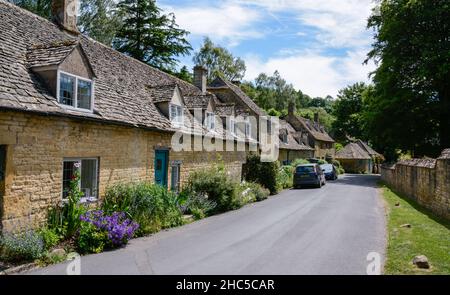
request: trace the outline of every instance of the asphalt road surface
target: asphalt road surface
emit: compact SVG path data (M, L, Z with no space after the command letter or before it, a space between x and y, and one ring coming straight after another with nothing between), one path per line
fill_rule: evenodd
M368 175L345 175L335 182L330 181L321 189L287 190L265 201L249 205L241 209L208 218L185 226L164 231L148 237L132 240L125 248L94 255L82 256L80 266L81 274L179 274L183 275L206 274L365 274L368 264L367 255L371 252L378 252L383 262L385 249L385 225L383 203L376 187L378 176ZM29 272L31 274L66 274L67 262Z

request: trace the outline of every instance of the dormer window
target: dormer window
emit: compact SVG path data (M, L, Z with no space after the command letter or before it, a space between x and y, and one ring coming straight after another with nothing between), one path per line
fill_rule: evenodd
M286 133L284 133L280 135L280 138L283 143L288 144L288 134Z
M183 125L183 110L181 106L179 105L174 104L170 104L170 121L171 121L173 125L178 126L178 127Z
M214 130L215 128L215 117L214 113L208 112L207 111L206 120L206 126L208 130Z
M80 110L89 111L93 111L93 83L91 80L87 79L60 71L58 71L57 98L59 103L63 106Z

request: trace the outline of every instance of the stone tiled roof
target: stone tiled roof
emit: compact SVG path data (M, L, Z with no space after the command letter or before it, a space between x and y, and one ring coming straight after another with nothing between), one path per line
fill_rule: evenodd
M259 116L265 116L266 114L256 103L237 86L230 82L222 78L218 77L212 82L208 88L212 90L217 89L226 88L231 90L241 101L241 102L254 112Z
M170 83L172 84L152 86L148 86L148 89L150 93L153 102L155 103L166 102L170 102L172 99L175 89L178 85L174 83Z
M362 160L367 159L367 160L371 159L371 156L362 148L356 143L348 143L343 149L336 153L335 159L357 159Z
M317 140L328 142L335 142L329 135L325 130L323 126L320 124L311 120L301 117L297 116L299 120L302 124L310 133L313 137Z
M296 132L294 128L286 121L285 120L281 120L279 121L280 125L280 133L286 133L287 131L288 139L288 143L285 143L280 141L279 147L280 149L299 150L315 150L310 147L298 141L295 137Z
M356 142L359 146L365 150L370 156L377 158L384 159L384 156L380 154L377 152L367 144L361 140L358 139Z
M48 44L37 44L33 45L28 48L26 57L27 61L27 65L30 67L38 67L54 65L59 65L73 50L79 43L75 40L65 40L61 42L56 42Z
M235 104L231 103L216 103L216 112L218 116L232 116L234 112L233 111L235 107Z
M7 2L0 0L0 109L6 109L103 121L171 132L175 130L168 119L162 114L154 104L154 100L165 99L167 93L171 91L169 86L178 85L184 96L202 98L202 93L198 88L191 84L158 70L118 52L87 37L69 35L51 22ZM93 113L74 111L60 106L38 75L32 72L28 67L57 64L76 46L80 46L95 74L95 100Z

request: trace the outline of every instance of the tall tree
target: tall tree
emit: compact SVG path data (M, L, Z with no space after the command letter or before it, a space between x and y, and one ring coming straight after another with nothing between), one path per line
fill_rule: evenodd
M118 29L121 25L121 20L116 8L116 3L112 0L81 0L80 7L80 15L78 19L78 25L80 32L106 45L111 46L114 37Z
M374 77L375 91L370 100L369 112L367 116L371 133L379 142L383 141L395 148L410 150L419 155L436 155L439 149L450 147L450 36L450 0L381 0L369 20L368 27L376 30L376 40L368 57L375 60L379 65Z
M173 69L178 63L177 57L187 55L193 49L185 38L188 34L187 30L180 29L176 23L174 14L162 14L160 8L158 8L154 0L124 0L118 4L119 11L124 17L122 26L118 31L112 45L118 50L136 59L161 69Z
M348 136L365 140L367 140L364 130L363 113L363 99L365 92L369 91L369 87L363 83L357 83L340 90L336 101L333 107L333 114L336 119L333 123L333 128L336 139L340 141L345 142Z
M47 19L51 19L51 4L52 0L7 0L10 2L20 7L30 11L38 15Z
M193 62L197 65L205 66L208 70L208 80L211 81L219 76L231 81L240 80L244 77L246 69L245 63L240 57L235 57L225 48L214 44L210 39L206 37L202 46L198 52L196 52L193 58Z

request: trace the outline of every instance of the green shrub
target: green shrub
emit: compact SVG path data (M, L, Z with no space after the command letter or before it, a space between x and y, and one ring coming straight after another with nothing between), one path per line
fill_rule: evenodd
M311 164L310 163L308 160L299 158L297 159L295 159L291 164L292 167L295 168L299 165L307 164Z
M137 222L140 226L137 234L140 235L157 232L163 228L167 228L183 224L182 212L180 211L181 199L174 193L169 191L164 187L146 182L137 182L139 183L120 184L107 188L102 208L105 213L110 214L117 212L125 212L129 218Z
M293 166L289 166L291 165L287 166L282 166L279 170L277 183L279 187L280 190L283 189L291 188L293 185L293 174L294 170Z
M51 229L47 227L45 228L40 229L39 233L41 236L44 242L45 248L47 250L57 245L60 240L61 240L61 236L59 235L55 229Z
M345 172L345 171L341 164L338 160L334 160L333 159L332 164L335 166L338 173L338 175L344 174Z
M243 168L243 176L246 181L259 183L260 184L269 190L271 194L276 194L280 187L278 183L279 164L278 161L272 162L261 162L259 155L252 154L247 157L247 161Z
M212 212L213 213L223 212L239 208L241 205L237 193L237 185L229 178L227 176L223 169L214 168L210 169L196 171L190 174L188 181L184 189L190 194L200 196L206 198L210 201L213 201L216 205Z
M83 221L80 228L79 233L77 240L77 247L79 252L83 254L90 253L99 253L103 252L104 248L108 243L109 239L106 231L100 231L92 224Z
M184 212L188 214L192 214L196 220L204 218L213 213L217 205L214 201L208 200L204 195L200 195L183 190L182 194L186 194L187 199L184 205Z
M270 194L269 190L260 185L260 184L252 182L242 182L240 186L243 192L247 191L248 197L248 199L252 202L257 201L261 201L268 198L269 194Z
M20 262L34 260L42 257L45 251L45 247L44 242L41 236L36 232L32 230L28 230L20 233L4 233L0 239L1 259L5 261L9 261Z
M83 214L87 212L87 207L83 204L80 203L80 201L83 196L79 186L80 177L80 173L77 168L74 173L74 176L70 183L70 187L67 200L62 206L57 206L50 209L48 213L48 220L47 224L49 228L53 230L60 236L65 238L69 238L73 237L75 233L79 230L81 224L80 217Z

